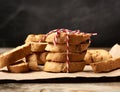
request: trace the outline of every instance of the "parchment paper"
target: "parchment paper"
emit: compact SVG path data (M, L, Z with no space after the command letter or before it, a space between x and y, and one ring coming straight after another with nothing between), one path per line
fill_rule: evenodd
M107 73L95 73L93 72L91 67L88 65L87 65L84 70L84 72L69 73L50 73L42 71L33 72L25 73L10 73L6 71L5 72L6 68L1 69L0 74L0 80L6 80L4 79L14 80L28 80L41 79L45 79L60 78L69 78L84 77L88 78L92 77L90 78L95 77L95 78L104 77L113 77L120 76L120 69L115 70Z

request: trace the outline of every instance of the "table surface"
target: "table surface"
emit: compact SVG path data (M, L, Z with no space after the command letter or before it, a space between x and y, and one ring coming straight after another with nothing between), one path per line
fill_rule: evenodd
M59 83L61 84L52 83L54 84L48 83L43 84L37 83L10 83L0 84L0 92L120 92L120 83L113 82L111 83L80 83L74 84L76 83L72 84L74 83L69 84L65 84L61 83L63 84Z
M5 91L10 92L120 92L120 82L114 81L116 82L101 82L97 83L97 82L92 83L94 82L86 83L88 82L82 83L28 83L30 82L26 83L6 83L0 82L0 92L7 92ZM0 48L0 53L2 53L11 49L13 48Z

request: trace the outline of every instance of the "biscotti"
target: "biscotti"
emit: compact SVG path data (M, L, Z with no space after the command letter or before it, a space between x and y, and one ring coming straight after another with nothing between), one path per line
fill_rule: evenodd
M46 56L48 55L48 52L42 52L44 53L40 53L40 55L38 57L38 64L45 64L46 60Z
M45 49L46 51L57 52L66 52L66 44L56 44L54 47L54 44L47 44L46 48ZM88 46L89 48L90 43L88 41L87 43L83 43L78 45L70 45L69 47L69 51L72 52L79 52L77 53L82 52L86 50L87 50Z
M67 66L66 62L62 63L52 62L47 61L44 66L44 71L51 72L58 72L56 73L63 72L67 72ZM70 62L69 65L69 72L78 72L79 70L79 72L83 71L84 65L85 67L85 62L83 61L84 62L79 61L81 62Z
M22 58L23 58L31 53L31 45L29 44L26 44L19 46L11 50L0 55L0 68L2 68L11 64Z
M86 63L87 64L88 64L101 61L107 60L113 57L111 55L107 50L101 49L95 49L93 50L87 50L87 52L84 59Z
M44 52L40 53L42 52L36 52L38 53L35 52L27 56L26 57L26 61L28 62L32 62L33 61L38 63L36 64L44 64L46 61L46 57L48 53L49 52Z
M69 44L74 44L74 45L77 45L79 44L86 41L86 40L89 40L91 36L91 34L87 34L82 32L78 34L76 31L75 33L72 33L73 32L69 33ZM63 29L63 32L61 28L59 32L60 32L60 34L58 33L59 34L59 37L57 38L57 43L60 43L61 44L62 43L62 44L67 42L67 39L66 39L67 35L66 34L65 31L71 31L66 29ZM56 39L54 38L56 36L56 32L50 34L47 36L45 41L49 43L53 43L54 39ZM78 40L79 38L80 40ZM65 31L64 31L65 30ZM58 32L58 31L57 31Z
M25 42L25 43L34 42L40 42L41 40L45 35L46 34L40 34L36 35L32 34L29 34L26 39Z
M112 58L105 61L93 63L90 64L92 68L95 73L106 72L107 72L120 68L120 57L118 58Z
M28 67L29 65L30 70L35 70L36 71L40 70L40 67L38 65L38 58L36 54L34 53L31 54L27 56L26 57L26 62L28 62Z
M46 57L46 60L49 61L62 62L66 62L67 60L66 56L67 58L67 54L65 53L55 53L49 52ZM83 60L86 53L87 52L82 52L84 53L69 53L68 55L71 62L79 61Z
M29 67L27 62L22 61L24 60L19 60L21 61L18 61L15 63L8 66L7 67L9 72L16 73L24 73L29 71Z
M44 52L45 50L45 46L46 48L47 43L39 42L30 42L31 46L31 51L34 52Z

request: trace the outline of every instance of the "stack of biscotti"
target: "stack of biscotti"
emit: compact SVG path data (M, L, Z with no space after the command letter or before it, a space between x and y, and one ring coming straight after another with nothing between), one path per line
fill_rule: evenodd
M42 34L34 35L35 34L32 34L28 35L28 36L25 41L25 43L30 43L31 45L31 51L32 53L26 56L26 60L28 63L28 67L29 65L30 70L40 70L40 66L39 68L38 64L44 64L45 60L46 62L45 58L47 54L47 52L45 52L46 43L43 41L42 42L42 38L46 35Z
M0 68L2 68L6 66L7 66L8 70L9 71L14 73L18 73L27 72L30 70L40 70L39 66L37 65L39 64L43 64L45 61L46 53L43 51L45 51L46 43L43 41L40 40L42 39L44 35L43 34L35 35L31 34L30 36L29 34L25 41L25 44L22 45L15 48L0 55Z
M44 66L44 71L51 72L76 72L83 71L83 69L85 65L85 64L84 60L83 60L86 53L87 49L90 44L90 40L91 34L87 33L80 32L79 30L73 31L66 29L55 29L57 30L50 31L46 36L46 42L48 43L45 49L45 50L49 52L48 53L46 57L46 62Z
M11 72L15 72L16 73L21 72L25 72L29 71L29 69L28 64L22 59L24 58L31 53L31 46L28 42L28 44L24 44L15 48L0 55L0 68L6 67L7 65L8 70Z

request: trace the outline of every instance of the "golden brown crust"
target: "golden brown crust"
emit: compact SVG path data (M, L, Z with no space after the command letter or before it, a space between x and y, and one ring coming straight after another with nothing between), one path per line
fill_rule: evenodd
M49 52L44 52L39 55L41 56L38 56L38 64L44 64L46 61L46 57L48 53Z
M47 44L46 48L45 49L46 51L55 52L66 52L66 44L56 44L54 47L54 44ZM84 44L74 45L70 45L69 47L69 51L72 52L79 52L77 53L82 52L86 50L87 50L87 49L90 44L91 43L82 43Z
M112 57L108 51L103 49L96 49L92 50L87 50L87 52L84 59L86 63L87 64L88 64L101 61L107 60L111 58L112 58Z
M67 33L66 29L64 33L64 31L59 32L59 31L51 33L46 36L46 42L48 42L48 44L46 48L45 49L46 51L50 51L49 52L46 58L47 63L46 61L44 68L44 71L53 72L67 72L67 66L66 62L68 58L67 59L67 55L68 55L70 63L69 66L70 66L69 68L69 72L73 72L82 71L85 65L85 62L83 60L86 53L86 51L89 45L90 45L90 40L89 42L91 35L89 34L82 33L78 34L80 33L75 33L69 32ZM53 45L54 44L56 45Z
M27 56L26 57L26 62L28 62L28 65L30 70L35 70L36 71L40 70L40 67L38 65L38 59L37 54L33 53L34 54L31 54Z
M44 36L46 35L44 34L39 34L37 35L33 34L29 34L26 39L25 42L25 43L34 42L39 42L43 37Z
M89 34L82 33L80 34L69 34L69 44L72 44L77 45L81 43L86 41L86 40L90 39L91 35ZM57 42L58 44L61 43L59 44L63 43L62 44L65 43L66 43L66 33L63 32L62 31L57 39ZM51 43L53 43L53 41L56 35L56 32L54 33L49 34L46 38L46 42Z
M48 61L61 62L66 62L66 61L67 57L66 59L67 55L66 53L51 53L51 52L47 54L46 60ZM86 53L87 52L82 52L84 53L69 53L69 60L72 62L80 61L83 60Z
M85 60L86 64L89 64L93 62L92 58L92 54L91 53L90 54L88 50L86 54L85 53L84 62Z
M59 72L57 73L62 72L67 72L66 63L67 62L63 63L51 62L46 62L44 66L44 69L43 70L47 72ZM69 72L79 72L83 71L85 64L85 62L70 62L69 67Z
M46 48L47 43L37 42L30 42L31 46L31 51L34 52L44 52L45 50L45 46Z
M22 58L31 53L31 45L29 44L25 44L20 46L19 46L11 50L0 55L0 68L2 68L11 64Z
M100 62L92 63L90 64L92 68L95 73L103 72L107 72L120 68L120 57L118 58L112 58L108 60Z
M23 61L18 61L17 63L7 66L9 72L16 73L24 73L29 71L28 63L27 63Z
M44 64L46 61L46 57L48 52L45 52L41 53L32 53L32 54L27 56L26 59L27 62L32 62L33 61L37 63L38 64Z

